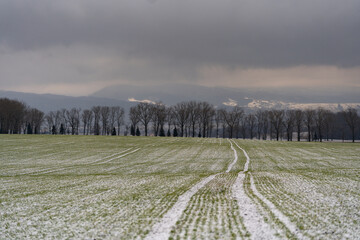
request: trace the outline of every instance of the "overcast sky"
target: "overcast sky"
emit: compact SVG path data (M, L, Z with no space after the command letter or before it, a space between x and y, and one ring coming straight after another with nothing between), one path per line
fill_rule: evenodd
M47 0L0 0L0 89L7 90L74 95L86 95L103 87L121 83L141 85L146 84L176 82L192 83L209 86L278 88L279 87L308 87L319 88L323 86L336 89L360 87L360 0L354 0L201 0L63 0L59 1Z

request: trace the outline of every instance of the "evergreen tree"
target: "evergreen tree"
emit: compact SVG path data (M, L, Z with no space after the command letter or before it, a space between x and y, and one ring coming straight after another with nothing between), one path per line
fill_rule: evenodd
M141 134L139 128L137 126L136 131L136 136L140 136Z
M177 137L178 135L177 128L175 127L173 131L173 137Z
M28 123L27 128L27 134L32 134L33 133L32 128L30 123Z
M55 135L57 134L57 131L55 125L53 125L52 128L52 134Z
M112 134L112 136L116 136L117 134L115 127L113 127Z
M172 136L171 135L170 129L168 129L167 134L168 137Z
M161 126L159 134L160 137L165 137L165 132L163 128L163 126Z
M135 136L135 130L134 125L131 125L131 129L130 132L131 136Z
M63 124L61 124L60 129L60 134L64 135L65 133L65 129Z

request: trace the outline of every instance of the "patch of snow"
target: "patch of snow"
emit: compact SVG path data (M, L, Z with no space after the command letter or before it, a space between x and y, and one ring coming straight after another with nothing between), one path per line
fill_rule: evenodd
M258 99L252 99L252 101L246 105L248 108L265 109L300 109L302 110L307 109L311 109L322 108L330 110L334 112L342 111L347 109L350 108L360 109L360 103L299 103L289 102L277 101Z
M128 98L129 103L130 102L134 102L145 103L156 104L156 102L146 99L140 100L138 100L134 98Z
M237 101L230 98L228 98L228 102L223 102L223 105L228 106L237 106L238 105Z

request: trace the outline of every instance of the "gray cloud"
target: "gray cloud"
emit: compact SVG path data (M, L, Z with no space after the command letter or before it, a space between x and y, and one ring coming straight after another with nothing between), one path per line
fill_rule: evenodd
M348 68L360 66L360 0L305 0L301 1L285 0L226 0L222 1L202 0L195 1L159 0L118 1L74 0L55 1L43 0L1 0L0 5L0 45L4 51L17 53L18 60L22 60L21 53L33 53L41 59L42 67L59 64L74 71L73 78L83 82L93 78L130 80L197 80L199 68L213 65L230 69L243 68L284 68L298 66L321 66L325 65ZM60 60L52 61L49 52L55 53ZM107 64L101 65L98 58L103 59ZM0 74L6 76L0 66ZM18 67L25 64L20 61ZM72 66L66 66L70 61ZM52 81L47 76L46 81ZM66 62L60 64L61 59ZM69 49L63 53L64 48Z

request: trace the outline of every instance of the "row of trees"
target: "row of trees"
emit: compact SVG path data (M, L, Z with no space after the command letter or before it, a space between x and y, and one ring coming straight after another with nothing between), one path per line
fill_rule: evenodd
M46 121L48 131L54 134L69 134L76 135L80 134L87 135L91 134L98 135L120 135L120 129L124 122L124 109L120 107L95 106L90 109L86 109L82 111L80 108L73 108L69 110L65 109L60 110L56 111L51 111L46 115L44 120Z
M47 115L36 109L27 107L24 103L7 99L0 99L0 133L40 133L41 126L45 126L44 132L55 134L112 135L120 135L122 126L124 135L129 134L139 136L142 130L145 136L151 135L159 136L202 137L215 137L273 139L279 140L284 138L289 141L293 140L294 135L299 142L302 138L311 141L320 141L334 139L355 139L360 137L359 116L355 109L350 108L345 111L335 113L322 108L301 110L260 110L246 114L241 107L218 109L206 102L198 102L194 101L182 102L170 107L168 107L161 103L152 104L148 103L140 103L130 108L128 116L129 120L128 124L125 123L125 110L120 107L97 106L83 110L76 108L51 111Z
M293 141L294 132L299 142L303 136L309 141L320 141L332 139L344 139L351 135L351 139L355 141L356 135L356 131L359 127L360 122L359 117L355 109L350 108L345 111L336 113L330 111L322 108L301 110L259 110L254 113L250 113L246 114L242 108L238 107L234 107L231 109L218 109L206 102L189 101L179 103L172 107L166 108L163 104L159 103L154 105L146 103L141 103L130 109L130 114L131 128L135 129L140 122L145 130L145 136L148 136L148 125L152 122L154 135L157 136L166 123L168 124L168 133L172 126L174 130L179 129L179 136L184 137L218 137L241 138L275 139L278 140L285 138L289 141Z
M31 108L27 106L23 103L15 100L11 100L6 98L0 98L0 134L8 134L6 133L14 134L23 133L34 134L39 134L41 126L43 122L44 114L43 112L35 108Z

